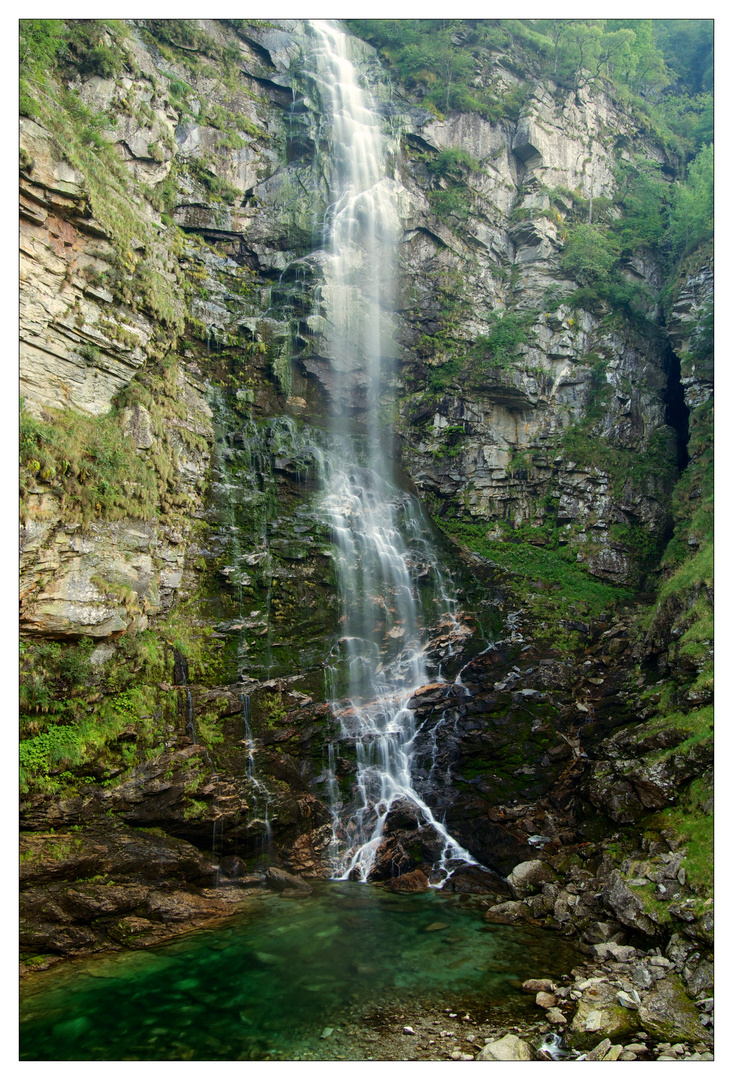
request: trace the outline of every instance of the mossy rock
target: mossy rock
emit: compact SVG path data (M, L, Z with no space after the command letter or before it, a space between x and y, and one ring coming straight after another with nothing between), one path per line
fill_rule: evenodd
M639 1013L619 1005L616 1000L616 989L609 984L601 983L588 988L578 1003L578 1007L567 1032L567 1040L573 1048L581 1050L590 1050L605 1038L609 1038L613 1044L626 1042L640 1027Z
M671 973L656 984L652 991L645 997L639 1011L639 1018L644 1030L661 1041L673 1042L710 1042L710 1033L700 1024L698 1010L690 999L677 975Z

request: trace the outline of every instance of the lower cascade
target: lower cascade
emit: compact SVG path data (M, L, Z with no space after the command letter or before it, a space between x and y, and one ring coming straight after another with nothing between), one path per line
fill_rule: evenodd
M334 163L331 218L327 225L330 243L321 310L327 321L338 385L332 428L338 447L334 462L326 468L324 505L337 549L341 612L337 653L344 676L331 703L343 739L356 749L358 804L352 807L333 801L334 824L332 850L335 878L370 879L392 806L409 804L420 828L432 832L437 866L436 884L443 881L451 865L476 861L454 840L413 788L412 777L413 742L416 732L412 713L406 706L415 689L429 681L424 654L424 617L449 615L449 603L435 568L436 561L412 501L391 482L390 432L379 416L389 403L390 361L395 351L390 339L390 308L394 302L395 229L395 182L387 177L385 144L374 102L348 56L346 35L333 24L315 21L306 28L313 45L307 52L322 102L330 156ZM412 544L421 546L420 559L432 569L435 613L422 610L418 594L418 558L403 536L403 529Z

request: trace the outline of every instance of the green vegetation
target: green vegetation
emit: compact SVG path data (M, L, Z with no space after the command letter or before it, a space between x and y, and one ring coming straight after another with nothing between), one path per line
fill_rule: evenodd
M472 352L480 361L484 368L498 368L506 370L522 360L522 355L519 351L520 346L528 344L532 337L530 329L534 320L534 313L507 310L502 312L491 312L488 317L490 328L489 335L478 335Z
M20 462L21 500L25 496L32 481L37 477L61 496L62 512L67 520L76 519L87 525L95 517L114 521L126 516L144 519L156 516L158 495L155 472L138 456L133 439L124 436L118 413L96 418L67 410L46 410L46 420L37 419L24 409L20 411Z
M664 809L648 821L647 832L652 837L663 830L669 830L675 834L682 845L685 855L683 864L686 870L688 882L701 899L713 897L714 887L714 818L712 810L712 776L703 775L692 782L682 794L677 805Z
M520 595L522 604L532 618L532 635L535 640L557 647L574 648L583 643L577 632L563 628L562 620L589 619L629 602L632 595L629 590L606 584L594 579L578 564L575 553L566 548L555 549L527 542L529 538L540 542L543 538L541 530L511 530L503 540L487 538L487 526L474 522L442 519L440 525L446 533L473 551L494 563L509 577L510 587Z
M374 44L387 64L425 107L437 112L476 111L490 119L517 119L522 94L497 85L496 57L510 71L553 80L562 92L575 92L591 84L601 86L636 111L640 121L658 132L684 154L695 151L711 129L711 104L713 45L712 20L590 19L498 19L474 20L452 19L361 19L348 21L353 32Z
M582 285L596 284L607 279L611 270L617 262L607 237L598 227L590 224L579 224L572 230L564 247L561 260L562 269Z
M96 642L88 637L75 645L55 643L21 644L20 693L20 743L21 791L55 792L94 780L105 767L116 762L127 767L144 758L160 741L160 715L155 712L160 694L157 684L164 673L164 660L157 636L149 631L126 634L101 674L89 660Z
M176 464L180 443L190 450L207 450L207 440L189 430L185 423L189 409L181 397L177 377L177 357L169 356L166 362L150 367L133 380L118 397L115 408L106 415L95 417L68 410L47 409L40 420L20 405L20 474L21 512L25 513L25 498L32 483L40 480L60 497L63 520L87 523L94 519L117 520L127 516L143 520L154 518L161 512L174 515L190 508L190 497L180 492ZM132 437L123 433L123 411L125 406L144 405L150 416L154 440L150 450L140 454Z

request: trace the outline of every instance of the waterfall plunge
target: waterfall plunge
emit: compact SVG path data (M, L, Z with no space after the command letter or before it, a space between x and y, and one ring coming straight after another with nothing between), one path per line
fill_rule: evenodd
M359 85L356 69L347 55L347 36L329 22L308 23L309 46L307 58L322 104L333 200L327 223L330 257L325 266L322 299L336 384L333 432L340 450L325 463L325 507L337 545L341 608L338 645L339 665L346 670L348 708L334 691L332 705L341 725L341 737L355 745L360 804L345 810L338 801L332 763L330 768L334 821L332 852L335 878L369 879L389 811L397 800L411 805L419 822L441 839L440 865L447 867L451 859L466 863L476 862L448 833L414 789L411 776L415 727L414 714L405 707L415 688L427 682L414 554L409 552L401 531L421 540L424 556L434 565L414 503L391 482L391 429L380 423L380 409L389 380L392 349L389 311L392 305L397 227L396 184L387 177L385 143L372 96ZM357 443L366 443L365 465L357 465ZM352 419L357 408L365 419ZM450 605L443 592L443 610Z

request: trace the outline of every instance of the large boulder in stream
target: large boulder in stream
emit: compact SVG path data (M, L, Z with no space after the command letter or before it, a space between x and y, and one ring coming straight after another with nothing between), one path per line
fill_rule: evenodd
M418 868L403 875L389 879L385 886L389 891L397 893L418 892L427 891L430 887L428 877L422 869Z
M303 878L276 867L268 867L265 874L265 883L267 887L282 894L293 895L309 895L312 891L312 887Z

